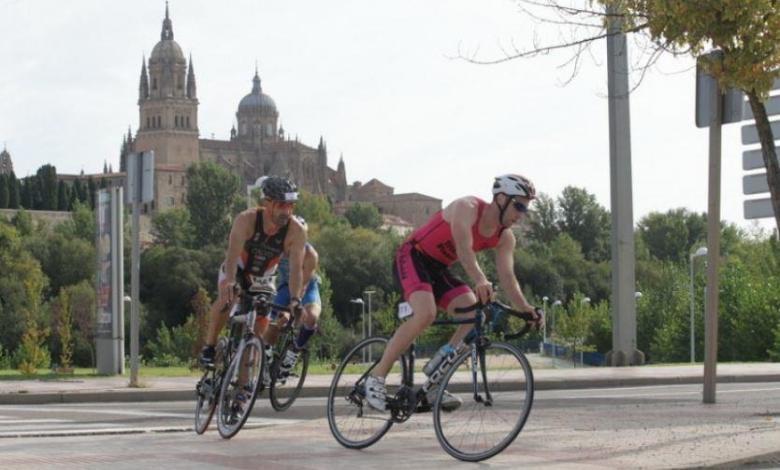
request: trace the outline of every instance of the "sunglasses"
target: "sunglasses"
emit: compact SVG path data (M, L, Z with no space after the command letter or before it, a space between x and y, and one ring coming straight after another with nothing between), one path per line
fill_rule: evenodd
M526 213L528 212L528 208L526 205L519 201L513 200L512 205L515 210L520 213Z

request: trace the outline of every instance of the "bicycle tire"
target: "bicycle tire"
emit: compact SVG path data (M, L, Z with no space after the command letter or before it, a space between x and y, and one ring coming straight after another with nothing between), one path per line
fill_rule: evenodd
M524 426L532 408L534 391L533 373L527 359L519 349L507 343L494 342L485 346L483 355L477 355L476 379L479 394L484 400L486 381L492 398L491 405L475 400L471 349L458 356L443 377L433 405L434 428L440 444L447 453L460 460L474 462L492 457L502 451L514 441ZM440 406L443 395L448 388L458 393L463 400L462 406L453 411L444 411ZM466 432L473 431L474 441L471 449L465 438L457 433L461 431ZM491 423L484 422L491 417L497 418ZM467 378L465 383L454 378L463 379L464 374ZM487 444L487 448L478 448L481 443ZM491 445L491 436L496 436L493 440Z
M361 449L372 445L382 438L392 426L389 413L385 416L379 415L370 410L363 397L362 382L370 370L376 365L385 349L388 339L384 337L371 337L360 342L349 351L335 372L328 394L327 409L327 415L329 427L334 437L342 446L352 449ZM388 376L386 385L388 396L393 396L401 384L401 377L405 377L406 363L398 358L401 365L401 374L392 372ZM373 429L363 433L357 437L348 436L346 431L364 430L373 425ZM350 421L351 425L347 425L344 421L344 415L349 415L355 413L355 420ZM372 362L363 362L364 351L371 351ZM359 365L350 369L348 374L344 374L352 363ZM336 401L346 400L347 404L342 405ZM352 371L357 368L357 375ZM363 411L369 411L368 415Z
M196 392L197 396L195 412L195 420L194 429L197 434L203 434L207 429L213 417L217 404L220 390L219 385L219 377L214 368L205 371L201 379L196 386Z
M292 335L290 335L283 348L275 359L270 373L271 381L269 389L269 396L273 409L279 412L287 410L298 397L305 381L309 363L309 350L305 348L301 350L295 368L292 370L284 383L279 380L279 370L281 366L281 361L285 356L288 350L294 346Z
M262 378L262 371L265 366L265 356L262 341L258 338L254 337L240 345L233 358L222 381L218 406L217 421L217 428L221 437L228 440L240 431L251 413ZM241 380L239 366L246 359L246 364L251 369L244 378L248 381L244 386L240 385ZM235 407L241 407L241 403L245 403L245 407L241 411L239 415ZM239 394L245 394L240 399Z

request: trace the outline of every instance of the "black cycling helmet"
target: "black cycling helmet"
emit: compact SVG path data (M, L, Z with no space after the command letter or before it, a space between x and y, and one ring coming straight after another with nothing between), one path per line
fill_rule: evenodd
M261 186L264 198L271 201L284 202L296 202L298 199L298 189L296 185L288 179L278 176L269 176L262 181Z

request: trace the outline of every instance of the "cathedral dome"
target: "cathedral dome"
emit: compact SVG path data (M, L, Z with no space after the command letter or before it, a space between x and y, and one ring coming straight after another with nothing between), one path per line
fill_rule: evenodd
M276 113L277 109L274 100L266 94L262 93L261 82L257 71L253 79L253 85L252 92L244 97L240 102L238 107L239 111L248 111L252 110L267 111Z
M176 41L170 39L166 39L158 42L153 48L150 59L151 62L186 62L181 48Z
M166 62L170 63L175 62L185 63L184 56L180 46L175 41L172 26L172 22L169 15L168 6L166 1L166 9L161 34L161 39L154 47L150 58L150 62Z

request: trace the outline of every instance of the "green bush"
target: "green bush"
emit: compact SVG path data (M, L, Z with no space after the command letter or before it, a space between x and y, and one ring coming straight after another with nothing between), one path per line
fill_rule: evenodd
M198 322L194 315L190 315L184 325L168 328L164 323L158 328L156 339L149 342L146 346L148 352L149 364L156 366L180 366L193 364L195 358L193 354L194 346L197 342L199 337Z
M0 370L6 370L12 368L12 356L9 351L5 350L1 344L0 346Z

